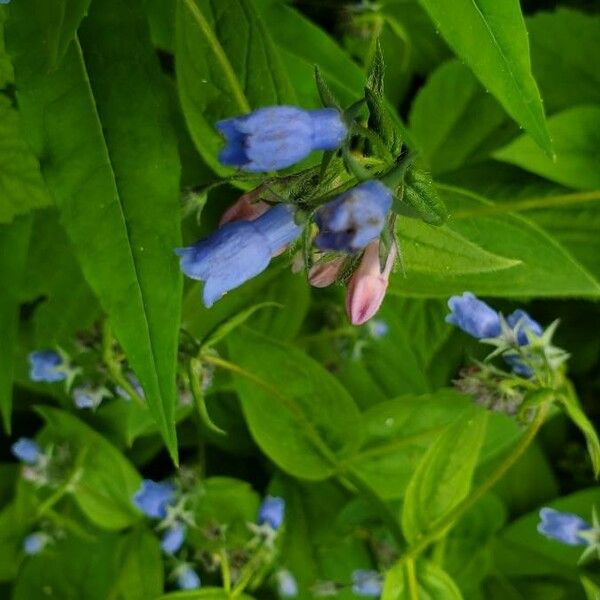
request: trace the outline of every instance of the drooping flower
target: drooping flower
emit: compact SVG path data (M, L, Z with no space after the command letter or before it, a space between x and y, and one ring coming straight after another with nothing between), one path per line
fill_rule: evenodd
M176 573L177 581L177 586L181 589L186 590L199 589L201 586L201 581L199 575L192 569L190 565L185 564L178 568Z
M41 350L32 352L27 356L30 364L30 380L37 382L46 382L51 383L61 381L67 379L67 374L64 368L64 362L62 357L56 352L52 350Z
M167 529L161 540L160 546L164 552L171 555L176 553L181 547L185 539L187 527L182 522L175 522Z
M82 385L84 386L79 386L73 389L73 400L76 407L80 409L96 409L101 403L104 398L111 395L105 387L96 388L89 385Z
M133 497L133 501L137 508L149 517L160 519L165 518L167 511L167 506L174 500L175 494L175 487L169 482L156 482L145 478L142 482L139 488Z
M358 268L352 276L349 283L346 298L346 309L348 317L353 325L361 325L373 317L378 311L384 299L388 285L389 279L397 254L396 247L392 246L383 271L381 272L379 256L379 242L373 242L367 246Z
M190 278L204 281L203 300L206 307L211 307L222 295L262 272L268 265L272 256L277 250L296 239L301 234L301 228L295 224L293 210L289 205L278 204L254 221L236 221L225 225L206 238L189 247L177 249L176 253L181 257L180 264L182 271Z
M24 552L28 555L35 555L40 553L44 548L50 540L49 536L42 532L35 532L30 534L24 538L22 546Z
M11 449L12 454L19 460L27 464L32 465L37 463L41 455L41 451L39 446L33 439L22 437L12 444Z
M354 594L366 597L379 597L382 592L382 580L380 575L378 572L371 570L364 570L357 570L352 573L352 590Z
M295 598L298 594L298 585L296 579L290 571L286 569L282 569L277 572L276 577L278 593L281 598Z
M461 296L452 296L448 301L448 305L451 310L450 314L446 316L446 322L457 326L464 331L474 337L479 339L486 338L493 338L499 336L502 330L501 325L500 315L484 302L476 298L471 292L466 292Z
M352 253L365 247L379 237L384 226L386 218L392 203L392 195L390 190L379 181L372 180L361 183L320 208L315 214L315 221L320 231L315 240L316 246L322 250L334 250Z
M133 388L140 398L144 399L145 395L144 391L136 375L132 372L127 372L126 377ZM127 401L131 400L130 394L121 386L117 385L115 388L115 392L122 398Z
M340 257L326 261L322 260L317 262L309 269L308 280L311 286L319 288L325 288L332 284L337 280L344 263L344 258Z
M545 507L540 510L540 516L541 520L537 528L538 532L550 539L556 540L568 545L586 545L589 543L586 539L581 537L580 534L591 529L591 525L579 516L571 513L564 513L548 507Z
M521 309L517 309L510 315L506 319L507 323L513 330L517 341L519 345L524 346L528 345L530 341L527 334L528 331L532 333L536 336L541 336L543 332L541 325L531 317L528 313Z
M314 110L306 110L290 106L273 106L259 109L249 114L220 121L216 124L216 128L226 137L226 144L218 156L221 164L240 168L250 172L267 172L282 169L298 162L316 150L336 150L346 137L348 131L339 111L330 108Z
M271 207L266 202L260 201L255 201L262 190L261 186L239 197L237 201L232 204L223 214L219 222L220 227L228 223L236 221L254 221L268 210Z
M263 501L259 509L258 518L257 520L259 525L267 524L274 530L279 529L283 523L285 511L285 501L282 497L267 496Z

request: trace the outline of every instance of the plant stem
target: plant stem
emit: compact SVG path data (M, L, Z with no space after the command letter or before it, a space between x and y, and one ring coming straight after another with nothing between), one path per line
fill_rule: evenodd
M231 576L230 571L229 562L226 549L222 548L219 553L220 559L220 565L223 584L225 591L228 595L231 593Z
M544 422L549 408L549 403L540 407L531 423L519 441L510 453L474 491L443 518L433 530L423 536L417 543L407 550L401 560L406 561L416 558L433 542L443 534L450 530L457 521L469 510L492 488L501 480L528 448L532 443Z
M411 558L406 561L405 566L405 572L406 576L409 595L410 600L419 600L419 593L414 559Z

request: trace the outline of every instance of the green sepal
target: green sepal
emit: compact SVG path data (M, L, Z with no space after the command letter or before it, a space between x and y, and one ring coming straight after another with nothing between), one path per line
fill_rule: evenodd
M324 78L318 65L315 65L315 80L320 100L324 107L334 108L342 112L341 105L329 87Z
M219 435L228 435L225 431L215 424L209 415L202 387L203 370L202 361L196 358L191 358L188 367L188 374L190 387L198 415L202 424L209 430Z
M388 258L393 246L396 244L395 225L396 219L396 215L390 212L386 223L381 232L379 242L379 253L380 271L383 272L385 268Z
M548 388L539 389L528 391L525 395L518 411L517 418L520 420L526 420L526 414L529 409L538 407L547 402L552 402L556 397L556 391Z
M413 167L408 169L404 179L404 189L403 202L415 209L423 221L432 225L442 225L447 219L448 215L446 207L438 194L432 179L430 175L426 172Z

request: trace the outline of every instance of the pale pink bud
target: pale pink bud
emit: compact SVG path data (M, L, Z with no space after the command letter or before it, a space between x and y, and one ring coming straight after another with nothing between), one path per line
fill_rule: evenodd
M368 245L365 250L359 266L352 276L349 282L346 299L346 310L352 325L361 325L373 317L379 309L383 301L388 285L390 274L397 255L395 245L391 249L382 273L380 269L379 252L379 242L375 241Z
M336 281L344 262L344 258L340 257L329 261L321 261L316 263L310 268L308 278L309 282L313 287L322 288L327 287Z
M242 220L247 221L252 221L256 219L266 212L271 207L267 203L260 201L254 201L262 190L262 186L243 195L232 205L224 212L219 223L219 227L230 222Z

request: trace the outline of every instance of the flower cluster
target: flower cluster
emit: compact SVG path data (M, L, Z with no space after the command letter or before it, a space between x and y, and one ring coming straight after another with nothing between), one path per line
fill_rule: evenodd
M349 281L346 306L349 320L358 326L375 315L384 297L397 254L391 209L404 195L404 177L410 164L402 153L391 161L389 150L379 169L367 169L360 164L361 157L352 155L352 143L360 138L354 125L357 113L356 107L344 111L330 107L314 111L291 106L271 106L218 122L216 126L227 142L219 155L221 164L252 173L270 173L296 164L315 151L327 151L320 172L308 169L299 173L278 177L272 176L252 191L243 195L223 216L218 229L193 245L176 249L182 271L186 276L204 282L203 303L209 308L225 294L264 271L272 259L302 237L304 247L302 255L309 282L316 287L325 287L337 281ZM391 242L380 242L385 229ZM428 222L438 223L438 217L427 219L421 215Z

